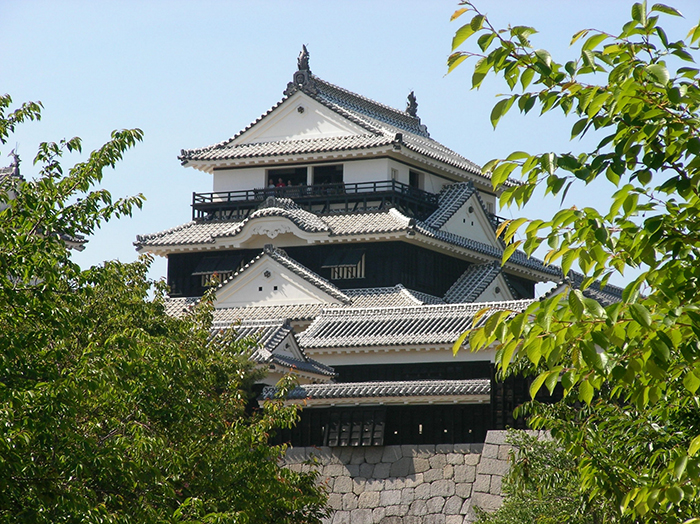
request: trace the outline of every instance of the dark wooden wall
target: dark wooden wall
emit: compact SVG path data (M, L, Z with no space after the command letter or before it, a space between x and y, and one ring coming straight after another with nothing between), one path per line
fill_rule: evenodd
M284 249L290 257L330 281L331 269L321 267L326 259L337 249L363 249L365 253L365 278L348 280L333 280L334 285L342 289L377 287L386 287L402 284L407 288L435 295L442 296L464 271L469 266L467 262L417 246L402 242L354 243L346 246L334 245L291 247ZM200 296L204 293L199 276L191 276L197 265L205 256L241 256L246 263L260 254L261 250L234 250L230 251L173 254L168 257L168 281L172 296Z

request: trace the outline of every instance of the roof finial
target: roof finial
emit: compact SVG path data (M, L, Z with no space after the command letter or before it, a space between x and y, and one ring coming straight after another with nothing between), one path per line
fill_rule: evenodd
M8 156L12 156L13 160L10 166L10 167L14 168L12 170L12 176L20 178L20 169L19 171L20 158L18 154L16 152L16 148L12 149Z
M312 95L317 93L314 79L309 67L309 53L305 45L302 45L302 50L299 55L297 61L298 69L294 74L292 82L288 83L287 87L284 92L284 96L290 96L299 90L301 90Z
M414 92L415 91L411 91L408 96L407 99L406 113L413 117L417 117L417 108L418 106Z
M297 60L298 66L299 71L310 71L309 64L309 53L305 45L302 45L302 50L299 55Z

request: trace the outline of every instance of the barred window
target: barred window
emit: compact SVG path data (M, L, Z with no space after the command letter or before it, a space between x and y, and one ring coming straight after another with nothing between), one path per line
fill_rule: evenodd
M358 279L365 278L365 255L364 250L347 250L343 251L336 251L331 254L322 265L322 268L330 268L331 272L330 276L331 280L337 280Z

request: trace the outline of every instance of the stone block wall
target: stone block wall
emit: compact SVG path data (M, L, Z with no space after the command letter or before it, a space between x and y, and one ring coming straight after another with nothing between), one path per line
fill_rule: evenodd
M503 477L508 471L510 446L505 443L506 431L489 431L484 444L405 445L401 446L320 448L310 447L290 448L284 460L287 467L300 471L315 469L320 472L320 481L327 486L330 506L334 512L327 524L463 524L473 522L475 518L474 506L491 512L501 505L501 485Z

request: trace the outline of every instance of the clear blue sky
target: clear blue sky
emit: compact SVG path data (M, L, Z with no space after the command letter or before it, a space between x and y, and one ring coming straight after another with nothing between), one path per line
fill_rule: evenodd
M25 124L0 151L0 165L9 165L8 152L17 145L25 178L37 173L31 162L39 142L81 135L86 153L107 140L113 128L140 127L145 133L145 141L129 152L115 170L108 172L103 185L116 196L143 193L147 199L144 210L105 225L75 259L84 266L110 259L133 260L136 256L132 243L137 234L151 233L189 221L191 193L211 191L210 176L181 166L176 158L180 150L204 146L229 138L279 101L296 67L296 58L302 43L309 47L311 70L325 80L397 108L405 107L406 95L414 89L419 103L418 113L434 138L479 164L517 149L532 152L577 150L582 145L568 142L570 124L557 115L541 119L509 114L494 132L487 118L498 94L506 88L491 82L479 91L470 90L470 69L467 62L445 77L452 35L466 20L448 21L458 2L450 0L256 1L67 1L1 0L0 29L4 39L0 59L0 91L9 93L16 103L40 99L45 107L42 122ZM575 57L568 45L573 32L591 26L616 33L629 16L631 3L620 0L485 0L478 3L496 25L532 25L541 32L532 39L535 46L549 49L557 60ZM683 12L686 18L665 22L671 38L681 38L700 18L700 2L696 0L668 1ZM570 192L567 205L605 204L605 190ZM552 215L559 203L548 199L524 210L531 217ZM165 274L165 259L158 259L151 273L154 279ZM518 211L503 210L502 216L520 215ZM66 158L66 163L79 160L78 155Z

